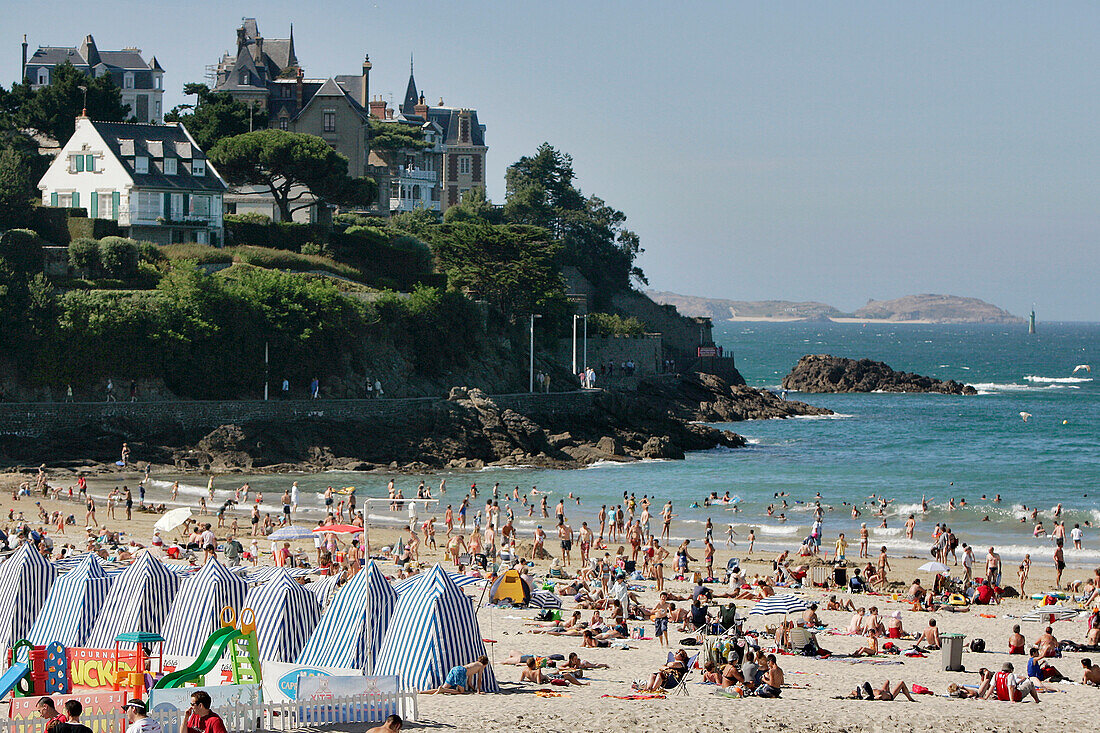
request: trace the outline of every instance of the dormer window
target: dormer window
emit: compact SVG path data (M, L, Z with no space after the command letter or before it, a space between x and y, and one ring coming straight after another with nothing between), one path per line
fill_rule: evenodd
M205 176L205 160L196 158L192 162L192 175L197 176Z
M134 74L131 72L126 72L124 75L124 82L123 87L126 89L134 89Z
M241 71L239 76L240 80L240 85L247 86L251 84L250 75L249 71Z
M164 173L167 175L177 175L177 161L175 158L167 157L164 160Z
M149 170L149 158L144 156L139 156L135 158L135 173L143 174L147 174Z
M46 68L38 68L37 83L40 85L49 85L49 70Z

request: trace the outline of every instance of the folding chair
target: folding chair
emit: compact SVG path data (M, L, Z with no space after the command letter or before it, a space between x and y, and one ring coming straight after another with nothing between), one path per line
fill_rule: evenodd
M672 690L670 694L675 695L680 694L688 696L689 692L686 686L686 681L692 669L694 668L699 656L699 652L694 655L690 656L687 662L685 671L679 678L677 684Z
M793 653L801 654L805 648L812 642L812 637L809 631L804 627L796 626L788 630L788 641L787 650Z

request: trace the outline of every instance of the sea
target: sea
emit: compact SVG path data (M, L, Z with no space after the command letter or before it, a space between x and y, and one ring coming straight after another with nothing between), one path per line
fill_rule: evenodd
M719 424L748 438L748 447L691 453L681 461L608 462L577 470L518 468L439 472L424 476L392 475L408 498L423 478L440 502L418 509L419 518L441 517L447 503L456 506L472 483L482 492L469 510L471 518L498 483L502 511L510 505L522 535L543 523L550 532L555 503L566 497L566 513L574 527L593 522L600 506L621 504L625 493L652 499L657 513L666 500L674 502L673 538L701 540L707 518L713 521L716 544L723 548L732 524L736 548L746 549L749 529L755 532L757 549L794 549L809 532L816 495L825 509L824 535L827 546L843 531L856 548L860 523L867 522L872 549L885 544L891 553L928 557L933 526L943 521L980 556L992 545L1008 560L1030 555L1033 561L1050 563L1054 545L1049 533L1059 504L1068 530L1078 523L1084 531L1083 549L1066 548L1067 563L1087 567L1100 563L1100 323L1040 323L1036 334L1028 334L1026 324L957 325L724 322L715 324L715 341L736 357L737 366L750 385L781 392L780 381L802 355L814 353L884 361L895 369L964 382L977 388L978 396L926 394L790 394L786 397L830 408L835 415ZM386 496L386 473L321 472L292 475L230 475L217 477L214 506L245 481L264 494L264 510L278 516L282 491L297 480L303 496L299 521L312 523L323 514L324 487L354 487L357 498ZM173 478L181 480L180 504L206 493L206 479L189 476L154 478L149 485L149 498L162 501ZM514 486L530 497L533 486L549 495L550 521L511 498ZM379 502L370 504L371 525L400 525L407 517ZM905 539L903 524L911 513L919 522L913 539ZM702 505L712 492L732 502ZM872 502L879 497L890 501L879 517ZM1036 537L1033 508L1045 530ZM850 506L860 506L863 516L853 520ZM440 496L436 487L445 478L448 491Z

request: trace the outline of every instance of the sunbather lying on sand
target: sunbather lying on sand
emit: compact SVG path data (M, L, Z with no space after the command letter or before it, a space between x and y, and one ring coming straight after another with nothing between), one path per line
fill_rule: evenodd
M904 695L909 701L914 702L916 701L910 693L909 689L904 682L899 682L891 689L890 681L886 680L882 686L877 689L873 689L869 682L865 682L850 693L849 697L855 699L859 699L889 701L895 700L899 694Z
M532 682L536 684L548 684L555 680L562 680L570 684L580 686L589 684L579 681L573 673L560 670L555 673L546 673L542 668L537 665L536 658L529 658L521 672L519 682Z

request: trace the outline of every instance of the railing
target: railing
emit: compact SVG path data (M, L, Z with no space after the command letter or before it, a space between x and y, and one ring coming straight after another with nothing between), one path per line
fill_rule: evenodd
M440 175L437 171L400 167L399 170L399 177L421 180L437 181Z
M400 715L404 721L418 721L418 702L416 690L393 693L368 694L317 700L293 701L222 707L215 710L222 718L226 729L235 733L260 730L286 732L309 728L318 728L356 723L382 722L391 714ZM109 711L101 713L81 715L81 722L97 733L117 733L125 728L125 715L120 711ZM182 733L187 711L152 711L149 716L161 723L164 733ZM26 720L0 720L0 733L39 733L45 721L35 718Z

